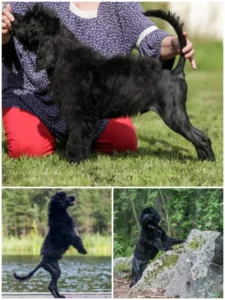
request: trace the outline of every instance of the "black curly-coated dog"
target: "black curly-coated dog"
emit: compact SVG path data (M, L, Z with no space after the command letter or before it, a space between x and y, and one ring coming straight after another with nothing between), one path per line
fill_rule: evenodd
M124 116L132 116L152 110L156 112L171 129L180 134L192 143L195 147L200 160L215 160L210 141L203 133L191 125L186 110L187 86L184 73L185 59L181 51L179 62L173 71L163 70L161 62L148 56L129 55L125 56L117 56L107 59L95 50L79 41L62 23L54 10L46 9L42 4L36 4L23 15L14 14L15 20L12 33L26 49L33 52L37 55L36 64L37 71L46 69L49 80L49 91L53 101L59 108L61 113L67 124L68 134L60 147L63 151L63 155L71 162L79 162L89 157L92 149L95 133L99 121L105 118L116 118ZM181 50L187 44L182 32L183 24L175 14L158 10L144 12L144 15L161 18L173 26L178 36Z
M159 214L152 208L147 207L143 210L140 216L139 220L141 228L140 236L134 251L134 255L132 263L132 280L130 286L131 287L137 283L137 281L141 278L143 273L147 266L148 261L155 258L159 250L164 251L172 250L171 249L173 245L180 244L184 243L184 240L168 237L162 228L158 224L161 218Z
M49 205L48 221L49 231L44 240L41 250L42 259L35 269L31 271L28 275L24 276L19 276L14 272L14 277L18 280L23 281L29 279L39 268L43 268L50 273L51 277L51 281L48 288L49 290L55 298L65 298L65 296L59 294L57 287L57 282L61 275L61 271L58 262L62 257L71 245L72 246L77 249L78 252L82 254L86 254L87 252L84 247L81 238L77 234L75 230L75 223L73 219L67 212L67 208L73 205L75 200L74 196L66 196L66 192L57 192L52 198Z

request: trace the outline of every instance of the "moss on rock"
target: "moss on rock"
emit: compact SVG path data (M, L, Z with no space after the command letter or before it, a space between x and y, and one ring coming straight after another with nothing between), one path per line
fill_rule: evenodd
M153 279L157 277L156 276L163 270L163 265L158 263L154 266L154 269L152 269L146 272L144 279L145 282L150 284Z
M182 252L184 248L184 244L176 244L178 245L174 245L172 248L172 250L176 250L179 254L180 253Z
M114 269L115 270L120 272L129 271L130 269L126 263L122 262L121 263L115 266Z
M176 264L179 257L179 255L177 254L170 254L172 255L168 255L163 262L163 265L168 268L171 266Z
M154 268L146 272L144 279L146 283L151 283L152 280L157 277L158 274L166 267L166 268L170 268L170 267L175 265L176 264L179 257L179 255L177 254L172 254L168 255L167 254L163 255L161 262L157 261L154 262Z
M193 238L188 245L189 248L194 251L195 250L199 249L205 242L206 241L202 238L204 237L199 236L194 238Z

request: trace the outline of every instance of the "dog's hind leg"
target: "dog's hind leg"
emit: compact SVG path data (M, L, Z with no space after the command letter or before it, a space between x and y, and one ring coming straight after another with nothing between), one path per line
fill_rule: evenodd
M51 281L48 288L51 293L52 294L54 298L64 298L66 297L60 294L59 293L57 288L57 284L59 277L60 279L61 272L60 268L58 264L58 261L51 261L47 262L44 262L43 267L46 271L50 273L51 277Z
M132 263L132 282L131 280L130 288L136 284L140 279L141 278L143 273L147 266L148 261L146 260L140 260L134 257Z
M185 103L174 103L172 110L166 109L162 109L159 114L167 125L174 131L180 134L194 145L200 160L204 160L215 161L215 157L211 146L211 142L209 138L191 124L188 116L186 110Z

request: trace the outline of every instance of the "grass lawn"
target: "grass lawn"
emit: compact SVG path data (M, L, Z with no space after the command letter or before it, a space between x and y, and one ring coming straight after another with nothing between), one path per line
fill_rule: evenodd
M189 89L187 106L189 115L193 125L208 135L211 139L216 158L216 163L198 161L194 147L182 137L170 130L156 114L151 112L133 119L137 130L138 142L138 153L117 154L111 156L96 154L89 160L79 165L71 165L67 162L59 159L57 154L42 158L32 158L10 159L7 155L5 142L3 136L3 167L2 172L3 186L222 186L223 176L223 77L222 44L217 42L197 41L195 45L198 71L191 71L187 62L186 77Z

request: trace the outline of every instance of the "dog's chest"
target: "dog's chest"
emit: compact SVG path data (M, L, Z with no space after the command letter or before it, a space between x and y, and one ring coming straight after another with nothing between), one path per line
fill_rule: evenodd
M69 217L66 222L65 224L67 227L68 228L72 231L73 229L74 231L75 224L74 219L71 217Z

